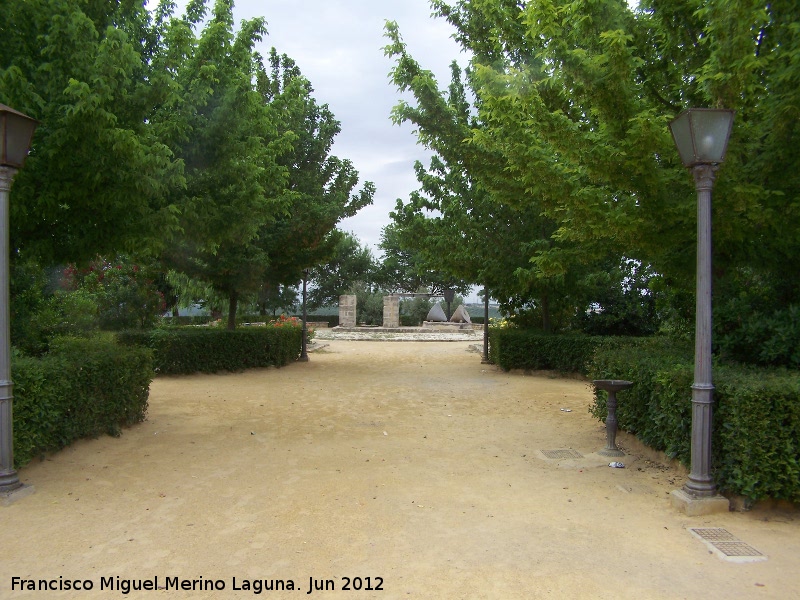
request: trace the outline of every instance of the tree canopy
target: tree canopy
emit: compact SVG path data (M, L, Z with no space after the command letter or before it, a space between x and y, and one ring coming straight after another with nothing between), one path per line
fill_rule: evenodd
M556 0L521 2L514 0L431 1L436 14L454 25L456 38L471 57L465 80L473 98L467 111L407 54L396 25L387 25L388 53L397 61L391 77L399 89L412 91L414 103L399 103L394 117L418 125L420 142L433 149L447 168L469 179L490 204L528 212L525 223L537 220L546 226L536 234L521 231L504 246L510 253L519 253L530 265L516 273L542 283L562 282L574 295L597 268L596 258L632 259L651 269L675 292L694 288L695 196L692 180L681 165L667 125L683 108L701 106L733 108L737 114L726 160L720 169L714 193L715 276L720 300L747 289L746 281L759 280L779 299L773 306L800 301L797 276L780 270L800 248L800 198L798 194L797 107L800 48L798 7L791 3L725 0L683 2L645 1L634 11L622 0ZM491 231L487 223L472 217L472 206L457 210L463 219ZM531 286L530 298L541 304L545 290ZM448 194L465 198L457 186L447 183ZM425 189L429 201L438 196Z
M378 264L370 249L362 245L354 234L337 230L337 242L332 256L323 264L316 265L310 272L311 288L308 295L308 305L311 310L325 306L330 306L338 304L340 295L348 293L355 286L363 285L369 287L376 283L376 275L378 268Z
M163 0L150 12L140 0L101 2L78 0L34 0L3 3L4 20L0 37L0 100L41 121L29 159L14 184L12 208L12 244L16 255L34 257L48 264L87 261L124 251L132 256L159 256L166 266L205 283L229 299L229 325L233 326L237 303L266 286L297 282L303 269L328 261L341 237L335 225L371 202L375 188L369 181L357 192L359 176L351 162L331 155L332 144L341 127L328 107L313 99L313 88L292 59L272 49L267 63L256 47L266 33L263 17L233 25L233 0L189 0L182 15L177 15L175 1Z
M152 51L149 34L151 18L140 1L84 2L78 0L33 0L24 2L4 1L2 5L3 21L0 25L0 101L40 121L26 165L14 180L11 209L11 246L51 261L90 260L97 255L159 247L164 236L176 230L177 218L169 194L184 185L183 166L162 136L153 108L155 97L169 93L169 88L160 88L160 78L154 79L148 61Z

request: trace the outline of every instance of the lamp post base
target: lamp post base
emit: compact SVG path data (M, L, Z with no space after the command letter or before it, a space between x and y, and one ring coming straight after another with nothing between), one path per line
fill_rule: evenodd
M8 506L19 500L28 496L35 492L34 486L25 484L21 484L20 486L8 491L0 492L0 506Z
M616 448L605 448L605 449L598 451L597 454L602 456L613 457L622 457L627 455L624 452Z
M709 496L696 496L683 489L679 489L671 491L671 502L673 507L688 516L698 516L728 512L730 511L730 503L728 499L721 495Z

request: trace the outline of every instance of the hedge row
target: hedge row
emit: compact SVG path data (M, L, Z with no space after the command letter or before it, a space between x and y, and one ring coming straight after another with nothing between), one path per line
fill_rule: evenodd
M715 384L712 431L712 465L716 482L721 491L743 496L753 501L768 498L800 502L800 372L786 369L760 368L729 364L715 364L713 374ZM691 439L693 363L692 347L673 344L657 339L633 341L623 346L600 348L587 374L592 379L625 379L634 382L634 386L620 394L617 412L620 427L634 434L645 443L677 459L689 468L691 461ZM591 413L602 420L606 417L605 393L599 392Z
M490 360L505 370L516 369L545 370L553 370L565 373L586 373L587 365L591 360L595 350L604 338L580 335L550 335L535 331L512 328L489 328L490 346Z
M209 315L195 315L193 316L166 316L161 318L161 324L168 326L195 326L206 325L215 319Z
M167 316L162 318L162 324L169 326L193 326L205 325L215 320L209 315L199 315L197 316ZM241 315L236 318L237 324L250 323L259 323L272 321L273 317L269 315ZM339 325L339 316L338 315L308 315L308 322L326 322L329 327L334 327ZM297 319L302 319L302 315L294 315Z
M143 421L148 406L149 386L153 376L152 353L145 349L121 347L111 339L70 339L54 341L49 353L41 358L13 357L12 362L14 404L13 409L14 463L18 469L36 456L63 448L75 440L104 434L119 435L122 427Z
M298 327L254 327L232 330L213 328L184 328L121 332L117 336L121 344L147 347L153 351L155 372L159 374L188 374L198 372L212 373L220 371L239 371L250 368L273 366L283 366L296 359L301 351L302 329Z
M691 405L694 352L691 344L675 342L662 338L593 338L586 336L559 336L512 329L492 329L490 333L490 358L504 369L546 369L580 373L591 379L622 379L634 382L634 386L620 393L617 414L620 428L635 434L642 442L675 458L688 467L691 463ZM715 383L712 432L712 465L717 486L724 492L743 496L752 501L768 498L800 502L800 374L797 370L760 368L715 362L713 374ZM606 392L597 392L591 414L604 421L606 414Z
M329 328L335 327L339 325L339 314L335 315L308 315L307 319L309 323L316 322L326 322ZM302 322L302 315L294 315L296 318Z

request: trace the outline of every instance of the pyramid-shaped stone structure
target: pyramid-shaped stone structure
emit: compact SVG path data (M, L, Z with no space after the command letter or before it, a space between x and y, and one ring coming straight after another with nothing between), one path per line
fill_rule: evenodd
M449 322L460 323L471 323L470 317L464 305L462 304L455 310Z
M430 310L426 318L426 321L433 322L447 322L447 318L445 313L440 304L436 303Z

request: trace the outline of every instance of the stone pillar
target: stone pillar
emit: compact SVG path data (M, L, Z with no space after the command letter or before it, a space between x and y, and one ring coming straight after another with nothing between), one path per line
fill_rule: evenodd
M384 296L383 323L383 328L398 328L400 325L399 310L399 296L393 295L388 296Z
M339 299L339 327L356 327L356 295L341 295Z

